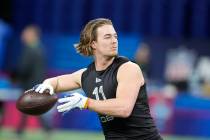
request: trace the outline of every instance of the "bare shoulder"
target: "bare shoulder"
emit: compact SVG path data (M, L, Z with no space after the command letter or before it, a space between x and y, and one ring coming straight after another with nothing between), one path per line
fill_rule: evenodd
M130 61L128 62L127 62L121 65L118 70L117 78L118 80L123 79L135 79L139 80L143 85L144 81L144 78L142 72L140 68L137 64Z
M128 71L135 72L133 71L140 72L141 72L141 70L139 66L137 64L130 61L127 62L123 64L119 67L119 71L125 72L123 71L130 72Z
M83 72L88 68L84 68L76 71L69 75L71 75L71 76L75 81L77 83L80 85L81 85L81 79Z
M82 73L88 68L84 68L79 70L73 73L77 74L82 75Z
M75 71L74 73L71 73L76 76L81 77L83 73L86 69L87 68L85 68L78 70L79 71Z

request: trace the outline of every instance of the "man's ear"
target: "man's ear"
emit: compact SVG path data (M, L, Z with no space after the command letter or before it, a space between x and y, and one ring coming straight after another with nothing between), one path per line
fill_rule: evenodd
M96 49L96 42L94 41L92 41L91 46L93 49Z

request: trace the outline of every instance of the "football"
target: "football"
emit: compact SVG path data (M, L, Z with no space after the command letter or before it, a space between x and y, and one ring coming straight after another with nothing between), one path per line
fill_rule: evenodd
M34 89L30 89L30 90L25 91L18 99L16 103L16 108L20 111L25 114L32 115L40 115L45 113L51 109L55 104L56 103L58 98L56 94L52 95L50 95L49 90L46 90L42 93L36 93Z

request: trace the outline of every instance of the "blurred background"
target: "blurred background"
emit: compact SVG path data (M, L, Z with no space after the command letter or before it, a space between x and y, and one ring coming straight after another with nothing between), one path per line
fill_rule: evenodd
M131 60L140 66L147 82L149 99L152 114L159 130L166 140L206 140L210 139L210 31L210 0L0 0L0 140L19 139L50 139L54 140L59 139L84 139L97 140L104 139L98 119L95 112L75 110L63 115L57 113L55 108L41 117L27 116L26 120L19 111L15 108L15 101L21 94L24 89L24 82L28 83L25 79L34 69L41 68L36 71L45 75L38 79L43 81L45 78L62 74L70 73L86 66L91 62L92 58L80 56L74 49L73 44L79 40L79 33L85 23L92 19L101 17L108 18L112 20L119 37L119 54L127 56ZM31 85L37 84L33 79ZM67 93L62 93L61 96L65 95ZM25 132L22 135L22 128Z

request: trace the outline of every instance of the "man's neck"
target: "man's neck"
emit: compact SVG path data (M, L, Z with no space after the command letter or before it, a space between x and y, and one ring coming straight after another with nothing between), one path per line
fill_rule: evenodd
M96 71L100 71L104 70L110 65L111 65L115 57L102 57L98 58L100 57L96 58L95 56L95 65Z

